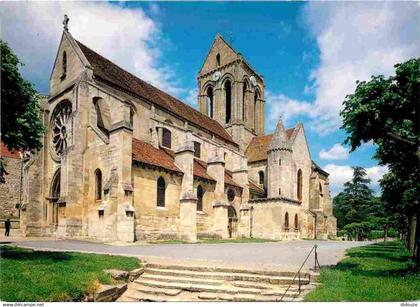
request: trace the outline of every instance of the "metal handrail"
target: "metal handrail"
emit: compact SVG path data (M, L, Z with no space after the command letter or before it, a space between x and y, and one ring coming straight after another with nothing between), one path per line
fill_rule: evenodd
M318 271L320 267L319 261L318 260L317 245L315 244L310 251L299 269L295 274L292 280L287 288L283 294L280 300L281 301L283 301L283 299L287 292L293 284L297 277L298 277L298 294L296 295L300 295L301 291L301 271L303 267L314 250L315 263L314 266L314 271Z

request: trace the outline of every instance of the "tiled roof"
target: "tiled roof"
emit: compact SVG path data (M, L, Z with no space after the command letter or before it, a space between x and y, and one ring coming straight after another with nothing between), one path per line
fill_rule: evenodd
M207 174L207 165L208 164L203 161L196 159L195 158L194 169L194 176L200 177L206 179L213 181L215 181L214 179ZM227 170L225 170L225 184L241 188L243 188L233 180L231 172Z
M19 152L17 151L10 151L7 147L3 142L0 142L0 157L6 157L14 159L19 159L21 158Z
M80 42L76 41L81 50L93 68L93 72L94 76L102 81L120 89L145 99L178 116L197 126L202 128L230 143L237 145L223 127L216 121L203 114L179 100L175 98L126 71L107 59L92 50Z
M182 174L183 172L176 166L173 151L167 149L161 148L158 149L148 143L141 141L137 139L133 138L132 145L133 156L133 160L142 163L158 167ZM200 178L214 182L216 180L207 174L207 164L204 162L197 159L194 159L193 175ZM225 184L240 187L237 183L232 180L231 174L225 171Z
M250 191L251 191L258 194L263 195L265 195L265 191L251 180L249 180L249 187Z
M324 170L316 163L312 160L312 166L314 170L315 171L316 171L328 177L329 175L329 173L328 173Z
M194 168L193 170L194 176L205 179L215 182L215 181L212 177L207 174L207 164L204 162L197 159L194 159Z
M225 179L225 184L233 186L240 188L242 188L241 186L234 181L232 177L232 173L230 171L226 170L225 171L225 176L224 181Z
M270 143L273 137L273 134L267 134L269 135L258 136L253 138L248 146L247 150L246 151L246 155L248 159L248 162L253 162L262 161L267 159L267 150ZM288 139L290 139L294 131L294 127L286 130L286 132Z
M132 148L133 160L138 162L163 168L175 172L182 173L180 169L175 165L173 156L169 153L171 152L162 149L158 149L154 147L150 144L137 139L133 138L132 144Z

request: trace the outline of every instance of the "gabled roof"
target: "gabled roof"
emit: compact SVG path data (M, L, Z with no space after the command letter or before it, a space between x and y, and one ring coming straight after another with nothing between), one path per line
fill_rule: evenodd
M249 180L249 190L254 193L257 194L261 195L265 195L266 194L265 190L260 187L251 180Z
M224 175L225 184L240 188L242 189L242 187L234 181L232 177L232 173L230 171L226 170L225 171L225 177Z
M252 71L263 81L263 77L259 74L256 71L245 59L240 52L237 51L231 44L226 41L220 33L217 33L209 50L201 67L199 71L200 74L205 74L209 73L209 71L203 72L203 69L207 59L209 56L217 40L221 40L237 57L242 59L242 60L248 68Z
M195 177L197 177L211 181L216 182L211 176L207 174L207 164L204 162L197 159L194 159L193 173Z
M162 149L158 149L154 147L150 144L134 138L132 140L132 152L133 160L142 163L150 165L159 167L164 169L182 174L182 172L175 164L174 159L170 152L166 150Z
M146 100L201 128L206 130L224 140L232 144L237 145L232 138L222 126L216 121L203 114L174 97L153 86L121 68L109 60L100 55L83 44L76 40L77 44L92 67L94 76L101 81L119 89Z
M328 173L322 169L319 165L312 160L312 166L313 170L320 173L321 174L322 174L327 177L329 176L329 173Z
M267 134L269 135L258 136L254 137L251 141L245 153L248 159L248 162L255 162L260 161L267 160L267 151L273 137L273 134ZM295 128L290 128L286 130L286 132L289 141L292 136Z
M158 149L146 142L141 141L137 139L133 138L132 143L132 152L133 160L143 164L165 169L176 173L183 174L182 170L181 170L176 166L174 156L174 152L170 150L162 148ZM204 179L213 182L217 181L207 173L207 163L198 159L194 159L193 173L194 177ZM241 186L234 181L233 181L231 173L225 169L225 184L241 188Z

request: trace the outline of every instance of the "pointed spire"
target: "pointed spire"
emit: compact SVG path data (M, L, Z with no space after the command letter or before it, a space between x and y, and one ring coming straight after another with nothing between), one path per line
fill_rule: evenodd
M289 145L287 134L281 118L280 118L277 124L275 132L274 132L272 140L268 148L269 151L279 149L286 149L290 150L290 143Z

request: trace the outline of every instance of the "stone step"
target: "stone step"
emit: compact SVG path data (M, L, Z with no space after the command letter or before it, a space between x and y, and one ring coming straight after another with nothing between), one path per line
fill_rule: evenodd
M172 297L177 295L181 293L183 289L173 289L157 287L152 287L136 283L135 282L133 289L137 292L146 293L144 294L158 295L164 297L164 296L168 296Z
M243 288L250 288L268 290L273 289L273 286L269 284L261 282L240 281L239 281L234 281L233 284L233 286Z
M207 285L211 285L218 286L222 285L223 281L221 280L206 279L185 277L183 276L163 275L151 274L147 272L140 276L142 280L146 279L147 280L151 280L167 282L173 282L189 284Z
M205 285L201 285L193 283L167 282L157 281L151 280L147 280L140 278L134 281L136 284L152 288L175 289L179 289L192 292L209 292L213 293L240 294L246 294L266 296L282 296L286 288L287 287L282 288L270 289L267 290L250 288L242 288L225 285L223 286ZM292 296L296 294L296 289L290 289L287 294L288 296Z
M264 282L272 284L290 284L293 278L294 277L288 276L278 276L257 274L241 273L222 272L204 271L203 272L197 271L177 270L173 269L151 268L147 267L144 274L153 275L161 275L181 277L195 278L202 279L221 280L234 281L243 281ZM307 284L310 282L309 278L305 278L301 277L301 284ZM298 284L298 279L296 278L293 284Z
M205 301L216 301L251 302L270 302L281 301L282 295L274 296L267 296L247 294L235 294L217 293L201 292L197 294L199 299ZM290 301L295 300L290 296L284 296L282 301Z
M206 272L213 272L238 273L245 273L250 275L254 274L258 275L277 276L286 276L293 277L295 273L290 271L265 270L252 269L242 268L224 267L212 266L191 266L171 264L153 263L147 263L146 267L147 269L151 268L155 269L176 270L180 271L181 270L191 271ZM309 273L305 271L301 274Z

